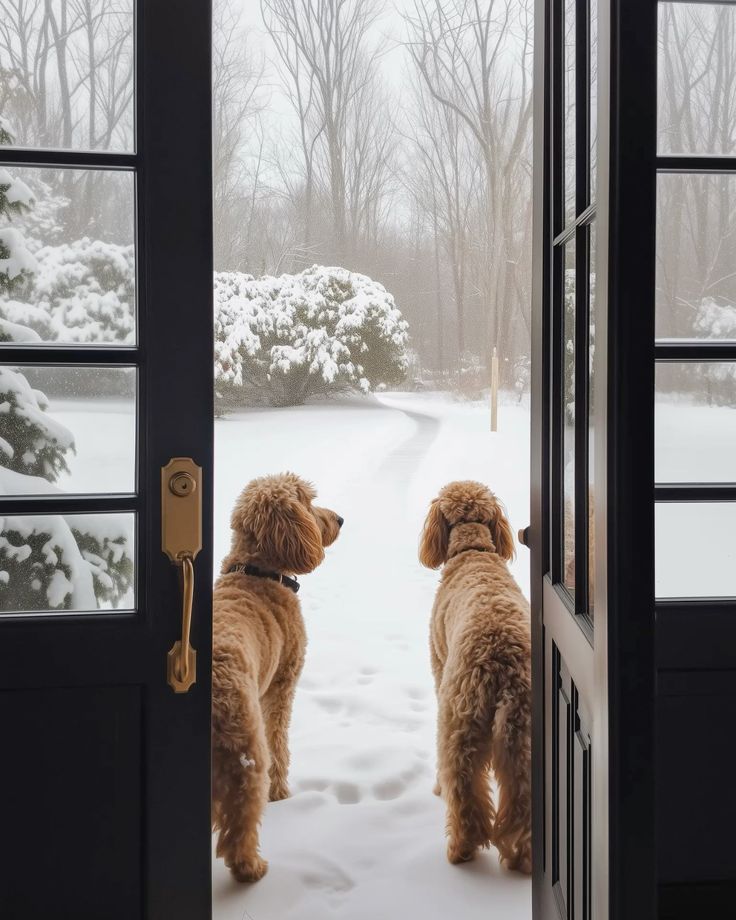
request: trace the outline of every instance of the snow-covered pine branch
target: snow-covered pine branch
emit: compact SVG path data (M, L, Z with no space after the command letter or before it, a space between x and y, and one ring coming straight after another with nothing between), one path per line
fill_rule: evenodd
M36 268L35 259L29 250L21 233L13 226L2 226L0 230L0 291L11 293L19 287ZM26 184L10 173L7 169L0 167L0 216L9 222L31 209L34 203L34 196ZM3 127L2 137L10 137L9 132Z
M404 378L408 365L408 326L392 297L382 285L367 277L338 267L314 266L296 275L254 277L236 272L215 273L215 375L217 392L225 399L252 398L254 391L263 393L273 406L299 405L314 395L352 389L367 393L377 386L397 384Z

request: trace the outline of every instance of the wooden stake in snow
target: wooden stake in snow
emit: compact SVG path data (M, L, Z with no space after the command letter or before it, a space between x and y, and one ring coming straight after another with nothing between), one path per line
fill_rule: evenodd
M495 433L498 429L498 395L499 375L497 350L494 345L491 366L491 431Z

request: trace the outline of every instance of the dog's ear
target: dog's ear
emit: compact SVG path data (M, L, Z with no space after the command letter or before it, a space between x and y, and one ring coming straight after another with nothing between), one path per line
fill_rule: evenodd
M441 510L439 500L435 499L432 503L425 521L420 543L419 558L421 563L428 568L436 569L446 561L449 542L450 529L448 523Z
M283 496L270 503L264 514L257 515L253 523L254 534L261 552L283 570L297 574L305 574L315 569L324 560L324 551L320 530L316 521L303 502L296 497L287 497Z
M515 556L515 547L512 529L510 524L506 516L505 510L501 504L497 502L494 515L489 525L493 542L499 556L506 561L512 560Z

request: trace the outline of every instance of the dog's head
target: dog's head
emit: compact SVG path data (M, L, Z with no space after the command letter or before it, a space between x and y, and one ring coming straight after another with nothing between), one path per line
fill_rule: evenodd
M472 481L456 481L445 486L431 504L421 536L419 558L423 565L435 569L447 561L452 527L464 524L480 524L488 528L493 548L501 558L507 561L513 558L515 551L512 531L503 505L485 485Z
M323 561L325 548L335 542L344 520L335 512L313 505L317 493L312 485L291 472L254 479L247 485L236 502L231 519L233 534L233 555L245 556L263 566L283 573L300 574L311 572Z

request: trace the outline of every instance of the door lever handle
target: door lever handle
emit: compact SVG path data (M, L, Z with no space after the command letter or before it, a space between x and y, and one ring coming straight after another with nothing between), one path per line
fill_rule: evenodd
M188 554L181 557L180 562L182 577L182 638L174 643L167 656L167 680L176 693L186 693L196 680L196 650L191 646L190 641L194 588L194 572L193 557Z
M181 571L182 599L181 639L174 643L167 655L167 681L175 693L186 693L196 680L196 651L191 645L191 632L195 579L194 560L201 547L202 536L201 519L201 468L190 458L173 458L161 471L162 519L162 550Z
M519 543L529 548L530 527L529 525L519 530L517 536Z

